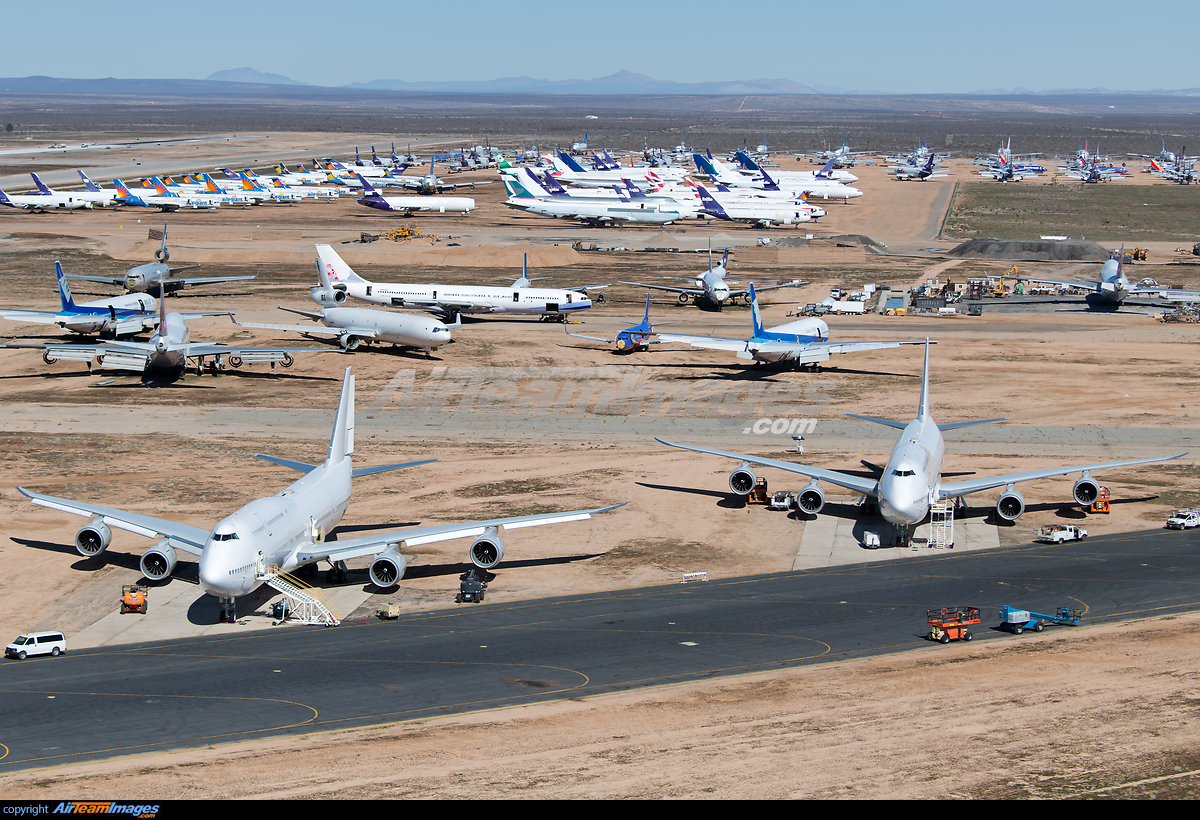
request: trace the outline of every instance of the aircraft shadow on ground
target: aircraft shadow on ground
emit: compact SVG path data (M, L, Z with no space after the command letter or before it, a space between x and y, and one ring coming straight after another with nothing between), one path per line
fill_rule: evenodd
M326 539L327 542L335 542L340 534L346 534L379 531L387 531L418 526L422 523L418 521L416 522L396 522L383 524L361 525L339 525L330 531Z
M441 564L409 565L405 573L404 579L433 578L451 576L458 577L464 575L473 569L483 573L484 579L490 581L507 570L536 567L564 565L600 557L605 553L594 553L571 556L560 556L542 559L506 560L497 568L498 572L478 570L473 564L460 562ZM347 576L353 576L357 574L366 575L369 568L365 567L360 569L347 569ZM363 586L363 591L373 593L380 592L368 579Z
M107 567L115 567L140 572L141 555L121 552L108 549L99 555L91 557L81 557L73 546L17 537L10 537L11 542L27 547L74 557L78 559L70 566L73 570L92 573ZM199 566L198 562L181 560L172 574L162 581L154 581L143 577L138 581L150 587L162 586L176 580L199 586Z
M708 490L667 485L653 484L641 482L634 482L638 486L653 489L692 494L709 496L728 500L730 498L742 498L732 493L715 490Z

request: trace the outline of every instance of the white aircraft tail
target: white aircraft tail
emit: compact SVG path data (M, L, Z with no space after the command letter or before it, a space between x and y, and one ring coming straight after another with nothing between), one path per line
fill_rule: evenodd
M354 445L354 418L355 414L354 395L354 377L350 367L346 367L345 373L327 459L327 463L336 463L353 453Z
M344 284L352 282L356 283L371 284L356 274L330 245L317 244L316 247L322 270L325 272L331 282Z
M927 337L925 347L923 372L920 402L917 415L917 419L925 419L929 414L929 378L930 374L929 361L929 355L930 341Z

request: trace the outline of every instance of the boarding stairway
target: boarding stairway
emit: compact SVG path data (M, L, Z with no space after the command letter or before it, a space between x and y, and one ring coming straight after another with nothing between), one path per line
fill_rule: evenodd
M317 589L288 573L280 571L277 566L267 567L260 564L256 572L256 578L284 595L287 609L280 621L291 621L296 623L329 626L339 626L341 616L328 602L323 599Z
M935 549L941 549L952 548L954 544L954 506L952 502L941 501L933 504L930 511L930 534L928 542L928 546Z

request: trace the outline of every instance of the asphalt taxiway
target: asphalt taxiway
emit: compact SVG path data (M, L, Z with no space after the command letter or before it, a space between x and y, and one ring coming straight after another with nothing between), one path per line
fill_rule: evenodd
M974 631L978 640L1034 640L994 629L1003 604L1045 612L1065 605L1084 610L1084 626L1195 611L1200 605L1200 532L1149 531L1062 545L1033 545L589 595L418 613L388 622L352 622L337 628L303 627L73 651L61 657L5 662L0 668L0 772L171 750L411 722L438 716L515 707L564 698L590 698L630 690L928 648L941 652L959 652L958 646L932 647L926 640L925 609L951 605L979 606L984 620Z

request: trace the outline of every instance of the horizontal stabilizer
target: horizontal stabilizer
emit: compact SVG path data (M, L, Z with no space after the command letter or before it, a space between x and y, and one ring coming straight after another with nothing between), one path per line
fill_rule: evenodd
M906 423L899 422L877 418L847 413L845 415L867 421L902 430L908 427Z
M264 454L256 454L255 457L259 458L272 463L305 473L307 473L319 466L285 459Z
M996 418L994 419L982 420L954 423L938 425L939 429L943 431L983 424L1007 420L1004 418Z
M351 477L356 477L411 467L441 461L435 458L426 460L364 468L357 468L352 470Z

